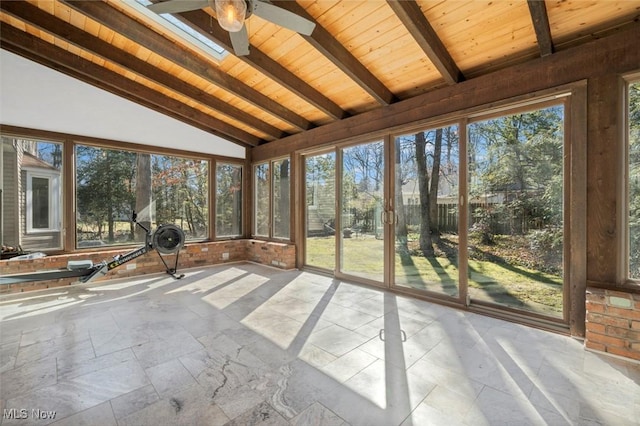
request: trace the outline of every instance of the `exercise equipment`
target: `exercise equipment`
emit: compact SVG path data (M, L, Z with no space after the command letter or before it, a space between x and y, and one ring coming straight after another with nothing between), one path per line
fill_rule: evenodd
M0 276L0 284L10 284L34 281L53 280L63 278L78 277L80 282L87 283L105 275L112 270L155 249L165 267L166 273L177 279L183 278L184 274L177 275L179 252L185 241L185 234L181 228L172 224L160 225L153 233L146 227L137 221L137 215L134 210L131 221L145 231L145 244L141 247L124 254L114 256L111 261L105 261L95 264L90 260L69 261L66 269L53 270L21 274L5 275ZM173 267L169 266L163 255L175 255Z

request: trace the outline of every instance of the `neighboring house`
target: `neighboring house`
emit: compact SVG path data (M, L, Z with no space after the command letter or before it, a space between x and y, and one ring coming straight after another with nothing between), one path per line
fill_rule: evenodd
M51 148L57 144L19 139L3 136L0 160L2 179L0 205L0 237L3 246L20 247L26 251L43 251L61 248L61 213L62 209L61 190L61 169L38 157L38 149L41 144Z

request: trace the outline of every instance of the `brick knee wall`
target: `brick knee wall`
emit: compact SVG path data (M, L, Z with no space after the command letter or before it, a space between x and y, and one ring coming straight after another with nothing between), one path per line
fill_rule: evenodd
M596 288L588 288L586 298L586 347L592 349L633 359L640 360L640 294L631 293L615 290L608 290Z
M180 251L178 262L178 272L182 269L233 262L249 260L284 269L295 269L295 248L294 244L268 242L255 240L230 240L226 241L186 244ZM8 260L0 261L0 274L7 275L62 269L66 268L68 261L75 260L90 260L95 264L105 260L109 261L116 255L130 252L129 248L105 251L79 253L50 256L38 259L15 261ZM152 251L112 270L102 279L131 277L154 273L165 272L165 267L157 252ZM64 278L64 279L28 282L4 285L0 285L0 294L20 292L64 286L77 282L79 278ZM168 255L163 258L171 268L174 264L174 255Z
M259 240L247 240L247 260L284 269L291 269L295 268L295 246L291 244L276 242L271 242Z

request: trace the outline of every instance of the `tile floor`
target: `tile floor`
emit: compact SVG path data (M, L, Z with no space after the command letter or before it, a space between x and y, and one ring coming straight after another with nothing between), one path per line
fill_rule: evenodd
M162 275L0 297L0 407L3 412L2 424L109 425L431 425L632 425L640 421L640 365L584 351L581 342L566 337L300 271L283 271L246 263L189 270L182 281Z

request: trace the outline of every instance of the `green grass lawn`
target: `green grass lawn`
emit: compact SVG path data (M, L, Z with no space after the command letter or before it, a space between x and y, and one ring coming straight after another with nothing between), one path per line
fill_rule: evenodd
M562 287L563 281L561 276L521 266L514 263L495 259L490 260L476 259L469 259L469 291L472 299L486 301L552 316L562 316ZM412 249L409 253L402 255L395 253L395 285L431 291L454 296L458 295L459 272L456 259L450 251L448 256L440 253L434 257L426 258L417 251ZM370 236L356 238L344 239L343 256L341 267L342 272L366 278L383 281L383 241ZM335 237L314 237L307 239L307 264L334 270Z

